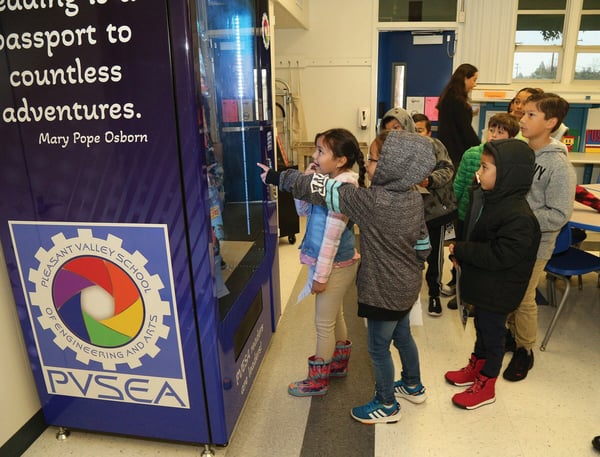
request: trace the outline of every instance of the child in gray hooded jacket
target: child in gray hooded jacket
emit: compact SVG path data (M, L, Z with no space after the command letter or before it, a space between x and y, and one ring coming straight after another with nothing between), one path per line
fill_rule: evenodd
M422 282L422 270L430 249L423 208L423 200L415 186L430 174L435 165L432 143L418 134L399 131L392 131L379 136L373 143L367 161L367 172L372 185L368 188L360 188L333 180L318 174L307 176L295 170L286 170L279 175L260 163L263 172L261 176L264 182L279 185L280 189L292 192L295 198L306 200L344 214L359 226L361 261L357 275L358 315L367 318L369 351L375 372L376 392L373 400L365 405L353 408L350 415L358 421L369 424L395 422L400 418L400 408L395 395L420 404L425 398L425 390L421 383L418 350L410 332L409 313L418 296ZM392 342L399 351L402 364L402 379L394 384L394 366L389 347Z
M425 276L429 293L428 314L435 317L441 316L442 312L440 296L444 258L444 241L446 224L453 221L456 217L457 206L452 184L454 169L446 148L438 139L426 136L432 142L436 159L436 165L431 173L423 182L419 183L423 193L425 218L429 234L432 250L427 260L427 268ZM401 108L393 108L384 114L381 124L384 130L402 130L410 132L416 132L416 127L413 119L407 111Z

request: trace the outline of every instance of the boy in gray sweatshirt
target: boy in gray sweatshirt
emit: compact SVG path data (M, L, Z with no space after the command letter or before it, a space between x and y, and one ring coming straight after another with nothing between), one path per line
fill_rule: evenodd
M535 152L535 171L531 189L527 196L527 200L539 223L542 234L536 261L525 296L517 309L508 319L508 328L516 342L512 359L503 374L504 379L511 381L519 381L525 378L529 370L533 367L534 359L532 350L536 341L537 327L537 305L535 299L537 285L546 265L552 254L556 238L560 230L569 220L572 214L576 184L576 174L567 156L567 148L563 143L551 138L551 134L560 126L569 109L569 103L558 95L551 93L530 95L523 108L524 114L520 121L521 130L529 145Z

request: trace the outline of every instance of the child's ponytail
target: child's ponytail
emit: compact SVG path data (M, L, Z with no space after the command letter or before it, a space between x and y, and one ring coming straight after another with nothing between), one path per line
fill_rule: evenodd
M366 169L364 157L360 148L357 151L356 162L358 166L359 171L359 175L358 182L360 187L365 187L365 183Z

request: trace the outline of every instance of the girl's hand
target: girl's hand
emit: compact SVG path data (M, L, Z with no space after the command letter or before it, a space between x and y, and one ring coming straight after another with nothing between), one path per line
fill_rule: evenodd
M279 187L279 173L273 170L267 166L257 162L257 166L263 170L260 176L264 184L271 184Z
M321 283L314 280L312 282L311 294L318 294L325 291L327 286L327 284L325 283Z
M266 178L267 174L270 169L269 167L263 164L259 163L256 165L264 171L260 174L261 179L264 184L268 184L266 182Z
M317 169L317 165L313 162L311 162L307 167L304 172L305 175L315 174Z

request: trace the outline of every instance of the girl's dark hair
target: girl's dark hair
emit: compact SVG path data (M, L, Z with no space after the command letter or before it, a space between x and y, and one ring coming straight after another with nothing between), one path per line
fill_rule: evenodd
M507 108L507 113L510 114L512 110L512 107L516 99L516 97L513 97L509 102Z
M465 79L471 78L473 76L478 72L477 68L470 64L466 63L458 66L452 75L449 81L443 90L441 94L436 108L439 108L441 101L449 94L453 95L458 98L465 101L463 102L468 105L468 93L465 87Z
M357 163L359 170L359 177L358 181L360 187L364 187L366 169L362 152L360 149L358 141L354 135L348 130L341 128L334 128L321 133L315 137L315 142L318 137L323 137L323 142L327 144L335 157L346 157L347 161L347 167L351 168Z
M542 90L544 89L538 88L525 87L525 88L520 89L516 94L515 96L522 92L527 92L531 95L539 95L545 92Z

